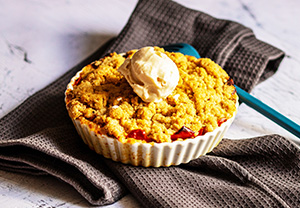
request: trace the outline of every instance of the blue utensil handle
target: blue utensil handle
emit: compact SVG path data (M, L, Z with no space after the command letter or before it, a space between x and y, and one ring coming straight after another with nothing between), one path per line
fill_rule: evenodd
M276 111L259 100L248 93L242 89L235 85L237 93L239 97L239 100L254 109L273 121L290 132L296 136L300 138L300 126L294 122L283 115Z

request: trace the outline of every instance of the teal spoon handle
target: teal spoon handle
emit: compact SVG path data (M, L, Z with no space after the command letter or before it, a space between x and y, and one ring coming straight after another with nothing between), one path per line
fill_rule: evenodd
M294 122L278 112L273 109L259 100L248 93L242 89L235 85L238 96L239 96L239 100L260 113L273 121L290 132L296 136L300 138L300 126Z

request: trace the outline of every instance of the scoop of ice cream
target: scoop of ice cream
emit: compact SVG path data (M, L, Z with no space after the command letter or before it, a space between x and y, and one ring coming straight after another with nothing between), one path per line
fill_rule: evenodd
M175 63L165 54L159 51L155 51L154 47L144 47L139 50L133 55L131 59L127 58L118 70L126 79L133 89L136 94L145 102L158 102L169 95L170 95L177 85L179 80L179 72L177 67Z

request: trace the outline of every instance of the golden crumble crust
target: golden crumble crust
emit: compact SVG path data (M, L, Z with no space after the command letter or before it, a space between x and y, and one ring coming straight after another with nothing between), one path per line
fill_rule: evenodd
M80 77L75 80L73 84L73 89L67 89L66 94L66 103L69 114L72 119L77 119L82 123L88 125L94 132L117 138L120 142L146 142L140 140L138 141L132 138L126 138L129 133L133 130L139 129L143 130L152 141L160 143L165 142L172 142L171 136L181 128L185 126L196 132L205 127L206 131L212 131L219 126L220 121L231 118L235 114L237 96L235 92L235 88L227 73L218 65L208 58L203 58L197 59L191 56L186 56L180 53L175 53L165 52L162 48L155 47L155 50L164 52L169 57L173 60L179 69L180 77L178 84L172 94L162 101L157 103L153 102L147 103L141 100L135 93L124 77L117 71L118 67L123 63L126 57L132 57L136 50L129 51L124 55L113 53L84 67L80 73Z

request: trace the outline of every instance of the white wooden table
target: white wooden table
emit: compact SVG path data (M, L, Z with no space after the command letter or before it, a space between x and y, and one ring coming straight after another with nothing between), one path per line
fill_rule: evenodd
M136 4L137 0L88 0L84 1L76 0L55 0L51 1L43 0L32 0L28 1L16 0L0 0L0 118L12 110L28 97L44 87L59 77L72 67L88 56L109 39L117 35L126 23ZM258 38L279 48L286 52L286 56L275 75L259 85L252 91L253 95L296 122L300 123L300 30L299 22L300 18L300 2L296 0L262 0L258 1L248 0L216 0L206 1L178 0L178 2L188 7L205 12L215 17L237 21L253 29ZM90 206L79 194L68 185L51 176L43 176L39 177L8 172L0 171L0 207L85 207ZM299 139L247 106L241 105L235 121L226 136L228 138L245 138L274 133L280 134L291 140L298 141ZM106 207L136 207L140 206L130 194L119 201Z

